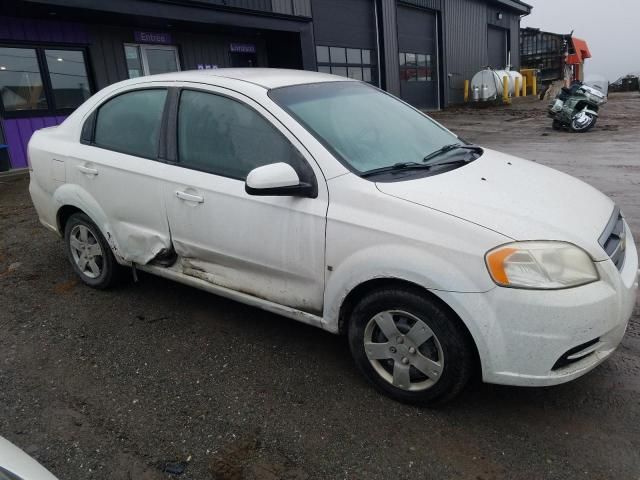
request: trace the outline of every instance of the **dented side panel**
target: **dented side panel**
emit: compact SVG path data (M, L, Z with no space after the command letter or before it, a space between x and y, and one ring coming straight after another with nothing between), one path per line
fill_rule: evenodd
M88 194L95 203L101 207L101 212L85 211L99 225L121 263L130 263L145 264L155 257L160 251L171 247L171 240L162 193L163 164L154 161L82 144L75 144L69 150L66 159L66 177L68 182ZM104 215L104 222L99 220Z

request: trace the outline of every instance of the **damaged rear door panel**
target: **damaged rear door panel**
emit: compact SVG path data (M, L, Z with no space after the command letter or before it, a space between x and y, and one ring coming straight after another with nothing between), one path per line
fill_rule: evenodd
M177 267L183 274L276 303L315 314L322 312L324 288L325 248L325 230L328 195L325 181L315 162L291 134L275 122L268 112L247 98L228 90L212 88L205 90L182 89L177 104L175 158L167 163L165 198L173 245L180 259ZM318 188L317 198L265 196L252 196L246 193L244 180L248 172L259 166L283 161L289 163L303 175L313 179Z
M163 179L165 175L165 165L157 161L165 104L167 96L167 87L143 88L116 95L108 99L87 119L81 143L71 142L67 157L67 180L71 183L78 185L88 192L104 210L110 230L103 233L111 243L115 253L122 261L146 264L162 251L171 247L170 233L163 198Z

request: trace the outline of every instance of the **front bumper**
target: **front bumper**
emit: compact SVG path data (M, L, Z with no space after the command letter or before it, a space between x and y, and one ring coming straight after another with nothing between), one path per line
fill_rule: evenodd
M563 383L579 377L597 366L610 356L622 340L636 303L638 287L638 258L635 245L629 234L625 262L620 272L610 260L596 263L600 276L600 281L580 287L563 290L547 291L522 290L497 287L488 292L475 294L459 293L442 293L442 298L457 312L468 327L476 343L482 366L483 380L489 383L523 386L545 386Z

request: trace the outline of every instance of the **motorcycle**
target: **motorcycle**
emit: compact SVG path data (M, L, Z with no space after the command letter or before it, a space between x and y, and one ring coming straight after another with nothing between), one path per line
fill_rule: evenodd
M598 89L575 80L569 88L564 86L549 109L549 116L554 119L552 126L555 130L559 130L567 128L574 132L584 133L593 128L596 124L600 107L606 103L607 99L606 94Z

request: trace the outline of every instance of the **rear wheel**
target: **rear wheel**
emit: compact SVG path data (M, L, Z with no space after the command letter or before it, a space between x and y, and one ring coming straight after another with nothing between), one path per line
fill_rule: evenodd
M555 130L562 130L563 128L563 123L558 120L553 120L552 127Z
M417 292L394 289L376 291L365 297L355 307L350 321L348 334L351 351L357 365L366 378L380 390L394 399L414 404L433 405L441 404L455 397L467 383L472 372L473 360L472 348L469 337L457 318L425 295Z
M572 120L571 125L572 132L583 133L588 131L594 127L597 121L597 117L591 113L582 111L575 115Z
M120 269L106 240L98 228L85 213L75 213L67 221L65 227L65 248L70 262L75 272L84 283L94 288L103 289L110 287L118 280Z

